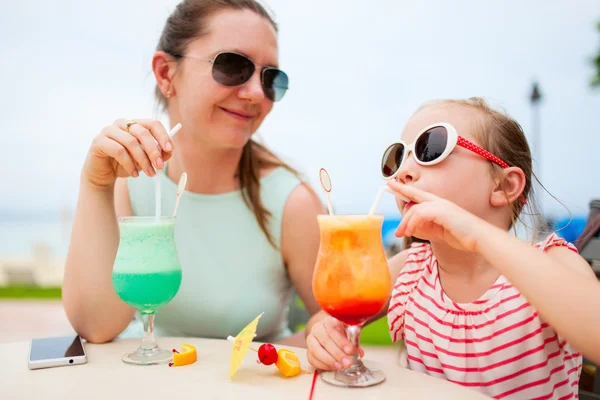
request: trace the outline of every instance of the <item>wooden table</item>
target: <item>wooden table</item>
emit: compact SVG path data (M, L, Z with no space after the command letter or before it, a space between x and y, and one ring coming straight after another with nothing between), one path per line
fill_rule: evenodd
M33 370L27 368L29 342L0 343L0 399L130 399L159 400L192 399L196 400L217 399L308 399L313 374L304 374L291 378L284 378L274 365L266 366L255 363L256 353L249 351L240 369L231 381L228 376L231 342L220 340L158 337L158 343L165 349L179 348L184 343L196 346L199 360L193 365L171 368L166 365L150 366L130 366L121 361L121 355L138 347L139 339L120 340L103 345L85 344L88 360L85 365ZM369 388L351 389L332 386L318 378L313 400L330 399L454 399L469 400L488 399L484 395L451 383L408 370L394 364L369 363L368 356L364 364L384 371L387 377L384 383ZM297 354L306 370L313 371L307 361L304 349L291 348Z

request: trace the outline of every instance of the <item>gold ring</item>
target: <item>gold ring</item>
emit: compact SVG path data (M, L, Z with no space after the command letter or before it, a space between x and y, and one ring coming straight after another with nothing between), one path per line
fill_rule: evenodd
M139 124L137 122L133 121L126 123L126 130L129 134L130 127L135 124Z

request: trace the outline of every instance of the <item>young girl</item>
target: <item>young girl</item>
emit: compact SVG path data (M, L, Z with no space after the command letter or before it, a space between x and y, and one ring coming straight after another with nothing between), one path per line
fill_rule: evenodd
M599 285L592 271L573 246L553 234L534 246L518 239L510 233L532 193L532 160L525 136L519 124L508 116L493 110L480 98L461 101L449 100L432 103L421 108L409 121L403 133L403 141L390 146L383 155L382 172L397 195L397 205L403 217L396 236L416 237L429 242L415 244L388 261L395 284L387 311L390 333L394 341L403 340L405 345L405 361L409 368L475 389L495 398L572 398L577 396L582 360L579 351L598 357L597 341L599 306L573 303L572 292L600 293ZM321 313L312 318L307 339L308 359L314 367L325 370L340 369L349 365L352 348L339 322ZM586 322L592 329L586 333Z

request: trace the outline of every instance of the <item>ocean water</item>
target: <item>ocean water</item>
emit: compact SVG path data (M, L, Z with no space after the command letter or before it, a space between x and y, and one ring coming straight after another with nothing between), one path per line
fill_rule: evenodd
M72 220L63 220L59 217L20 217L8 216L0 214L0 259L30 257L36 243L43 243L48 246L52 254L58 258L66 257L70 238ZM574 216L570 222L568 216L553 222L553 230L557 231L558 235L572 242L576 240L585 226L586 220L585 216ZM398 217L392 216L385 219L382 230L384 245L388 246L398 240L393 234L400 221Z
M53 219L12 218L8 219L0 219L0 260L8 258L13 258L30 257L37 243L44 243L49 247L51 254L59 258L65 257L67 254L71 230L71 222L61 222L59 218Z

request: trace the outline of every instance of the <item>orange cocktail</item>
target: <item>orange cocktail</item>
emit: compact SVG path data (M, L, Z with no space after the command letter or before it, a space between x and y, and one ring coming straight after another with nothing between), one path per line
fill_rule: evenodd
M313 278L313 292L318 303L327 313L346 324L348 337L358 348L360 331L362 324L379 313L388 303L392 288L392 284L383 246L381 232L383 217L379 215L342 215L338 216L320 215L318 219L321 237L319 252ZM337 371L335 380L327 382L347 386L368 386L383 381L383 374L375 376L360 361L358 354L354 354L354 365L345 371Z
M317 301L328 314L349 325L361 324L381 311L388 302L392 284L381 238L382 216L366 216L361 215L349 216L327 216L323 215L318 217L321 235L321 240L317 263L313 279L313 291Z

